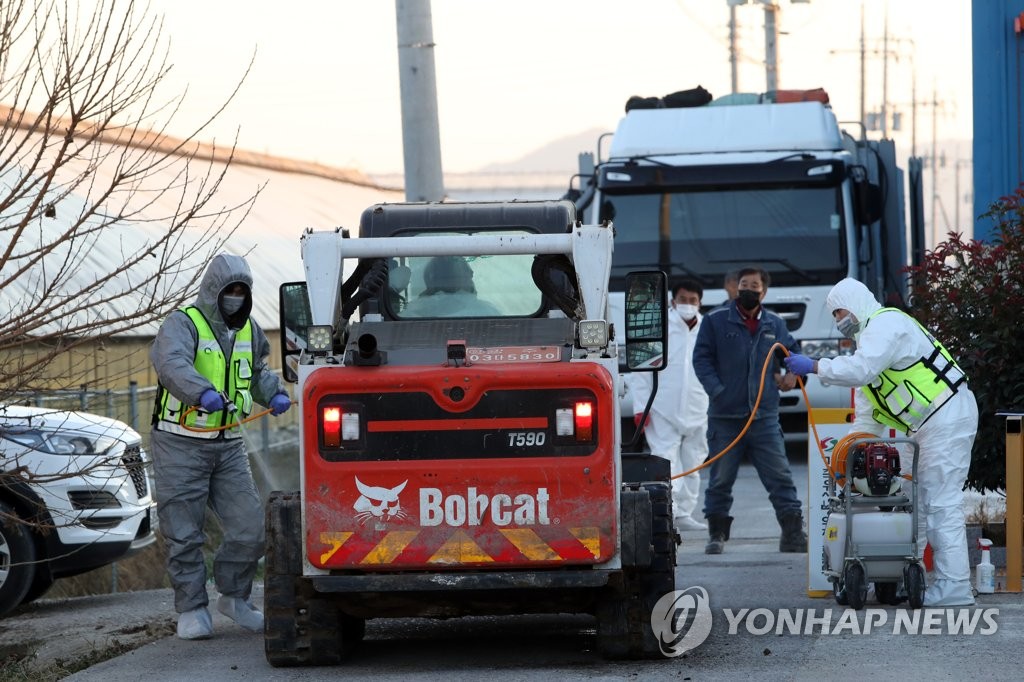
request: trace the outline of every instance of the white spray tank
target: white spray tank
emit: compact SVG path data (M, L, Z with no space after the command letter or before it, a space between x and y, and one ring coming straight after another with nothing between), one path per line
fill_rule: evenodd
M995 592L994 575L994 567L990 560L990 549L992 545L992 540L982 538L977 541L982 552L981 560L976 567L976 588L979 593L989 594Z

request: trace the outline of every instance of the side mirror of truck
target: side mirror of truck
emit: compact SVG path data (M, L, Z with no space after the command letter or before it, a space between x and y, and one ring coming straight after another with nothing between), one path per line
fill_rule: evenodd
M870 225L881 219L883 214L883 205L881 187L865 180L854 183L855 203L858 214L857 218L859 223L866 225Z
M626 282L625 318L626 338L625 347L627 368L632 371L659 371L665 368L667 361L667 277L663 271L646 271L627 274Z
M306 282L294 282L281 284L279 291L280 339L283 376L285 380L294 383L299 379L297 370L299 357L308 346L307 329L313 323Z

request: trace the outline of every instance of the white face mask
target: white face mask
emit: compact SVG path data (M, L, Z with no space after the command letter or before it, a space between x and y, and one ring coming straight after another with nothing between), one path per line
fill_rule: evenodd
M229 316L233 315L240 310L245 301L245 296L226 295L222 297L221 302L222 309L225 314Z
M860 324L851 313L836 322L837 329L845 338L853 339L860 330Z
M689 321L695 318L699 311L698 306L690 304L676 304L675 307L682 319Z

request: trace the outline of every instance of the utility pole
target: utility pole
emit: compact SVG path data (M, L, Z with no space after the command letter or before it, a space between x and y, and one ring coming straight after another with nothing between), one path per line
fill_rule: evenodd
M866 125L866 37L865 32L865 10L863 0L860 7L860 22L861 26L860 39L860 120L862 127Z
M778 90L779 75L778 70L777 45L778 39L777 16L779 6L771 0L762 0L764 5L765 29L765 50L766 56L765 60L766 74L766 91L771 92Z
M933 246L938 243L938 234L936 230L938 226L937 212L936 214L938 197L937 178L938 157L937 152L937 116L939 105L936 86L933 82L933 98L931 103L932 111L932 129L931 152L931 186L932 190L931 213L931 219L933 222Z
M972 159L958 159L955 160L955 208L954 229L957 230L963 229L960 222L960 209L961 203L964 203L963 198L960 194L960 169L963 167L971 168L972 164Z
M430 0L396 0L396 17L400 79L405 190L406 201L439 201L444 198L443 175L441 159L434 59Z
M734 95L738 92L738 56L737 43L738 39L737 32L737 12L735 4L730 4L729 7L730 16L729 21L729 49L731 73L731 90Z
M888 40L888 4L886 2L884 18L883 47L883 95L881 107L881 127L882 139L888 139L888 63L889 59Z

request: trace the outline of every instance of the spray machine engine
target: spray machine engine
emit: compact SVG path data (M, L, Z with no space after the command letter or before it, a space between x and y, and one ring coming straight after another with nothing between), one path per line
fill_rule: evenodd
M901 489L901 468L899 452L895 446L884 443L857 444L852 453L852 486L860 493L867 496L880 496L893 495Z

